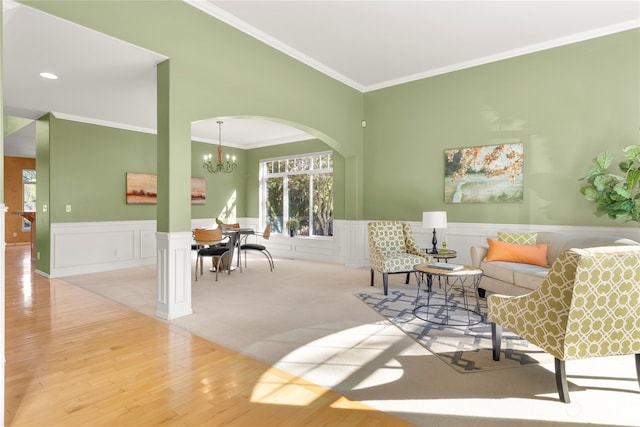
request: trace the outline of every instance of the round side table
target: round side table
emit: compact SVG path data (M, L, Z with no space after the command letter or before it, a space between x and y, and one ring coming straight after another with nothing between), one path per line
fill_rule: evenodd
M480 308L478 286L483 273L481 269L471 266L465 266L458 270L451 270L430 266L427 262L414 267L418 281L418 290L414 304L414 315L423 320L433 323L452 326L464 326L473 325L481 322L483 318ZM444 292L444 304L431 304L431 297L433 292L432 285L436 276L440 285ZM450 292L455 288L460 289L462 298L462 307L455 305L451 305L449 300ZM427 285L427 304L420 304L420 288L423 283ZM460 310L466 311L466 321L451 318L450 311L458 311ZM475 302L475 309L469 308L468 292L474 292ZM444 308L444 316L440 313ZM419 311L426 308L424 312Z
M437 254L433 254L428 251L428 249L425 249L426 254L438 261L444 260L444 262L448 262L449 259L453 259L457 257L457 252L454 250L442 249L438 249L438 253Z

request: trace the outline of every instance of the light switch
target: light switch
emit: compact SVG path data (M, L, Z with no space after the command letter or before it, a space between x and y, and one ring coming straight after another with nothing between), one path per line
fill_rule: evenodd
M66 212L69 213L71 212L71 205L66 205Z
M45 213L46 213L48 208L46 204L44 204L42 208L44 214Z

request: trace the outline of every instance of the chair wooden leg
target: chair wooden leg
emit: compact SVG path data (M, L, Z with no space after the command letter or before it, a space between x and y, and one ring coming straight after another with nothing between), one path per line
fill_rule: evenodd
M409 284L410 278L410 272L407 272L406 277L406 279L405 284Z
M374 286L374 269L369 270L371 271L371 278L370 285L373 286Z
M501 340L503 327L492 322L491 325L492 338L493 360L498 361L500 360Z
M388 273L383 273L383 285L384 295L388 295Z
M565 403L570 403L567 380L566 376L565 361L555 358L555 368L556 384L560 400Z
M195 281L199 280L198 279L198 263L200 258L199 255L198 255L196 259L195 268Z
M640 353L637 354L635 354L636 369L638 382L640 386Z

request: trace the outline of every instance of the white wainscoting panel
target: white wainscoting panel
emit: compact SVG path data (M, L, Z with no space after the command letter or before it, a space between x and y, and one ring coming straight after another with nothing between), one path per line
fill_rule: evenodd
M49 277L53 278L79 274L113 270L151 264L156 263L156 221L120 221L118 222L61 223L51 224L51 269Z
M53 224L51 230L51 278L118 269L156 263L156 221L124 221L120 222ZM334 220L334 237L318 238L272 234L268 241L257 239L266 245L274 257L312 260L341 264L358 268L367 268L369 264L367 227L369 220L350 221L346 220ZM456 263L471 264L470 247L478 245L486 246L486 237L496 237L498 231L522 232L527 231L553 231L577 236L584 235L608 235L624 237L640 241L640 227L603 227L468 223L450 223L447 229L437 229L438 247L445 240L449 249L457 251ZM431 248L432 229L424 229L421 222L406 221L411 225L415 240L421 248ZM258 218L237 218L242 227L249 227L261 232L263 228ZM192 220L191 227L211 228L216 227L215 218Z
M438 248L443 240L447 242L447 249L457 250L457 258L453 262L463 264L471 264L470 250L471 246L488 246L486 238L497 238L498 231L509 232L556 232L578 237L587 235L592 236L614 236L625 237L640 242L640 227L599 227L577 226L547 225L492 224L476 223L453 223L449 222L446 230L437 229ZM416 241L421 248L432 248L431 242L433 229L425 230L420 222L410 222Z

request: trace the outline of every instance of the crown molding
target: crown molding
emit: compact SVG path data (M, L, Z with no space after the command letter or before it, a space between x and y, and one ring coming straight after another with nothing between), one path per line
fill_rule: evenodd
M223 22L256 39L281 52L336 80L361 92L365 92L365 87L352 80L340 73L332 69L273 37L242 20L213 5L209 1L195 0L182 0L186 3Z
M222 146L225 147L236 148L246 150L289 143L300 142L315 139L312 137L310 138L308 134L301 134L297 135L293 135L285 137L271 139L258 141L250 144L239 144L222 140ZM193 136L192 141L210 144L214 145L218 145L218 141L213 139L197 137L198 136Z
M541 43L531 45L516 49L506 51L493 55L482 57L472 60L450 65L397 79L391 80L374 85L369 85L364 88L363 92L368 92L431 77L482 65L546 50L571 44L605 36L640 27L640 21L636 20L631 20L613 25L575 34Z
M56 112L52 112L55 118L66 120L90 124L114 128L139 132L151 134L157 134L157 130L155 129L136 126L121 123L102 120L97 119L93 118L62 113Z

